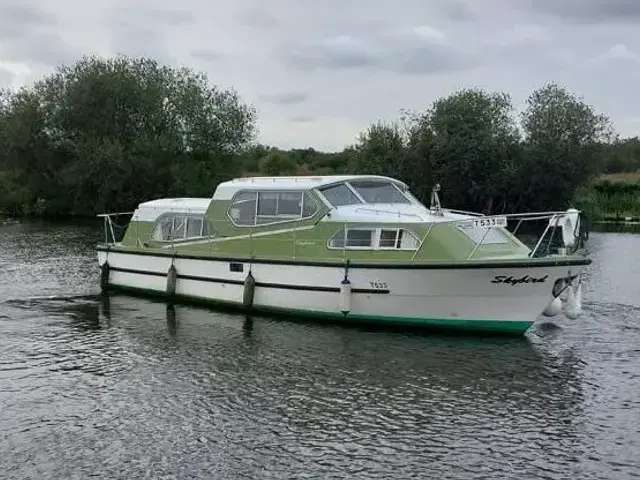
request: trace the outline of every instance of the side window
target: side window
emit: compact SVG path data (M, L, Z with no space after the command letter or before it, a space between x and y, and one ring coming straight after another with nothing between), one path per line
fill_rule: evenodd
M153 241L174 241L211 235L214 231L209 228L208 222L203 215L184 214L176 213L170 213L162 215L156 220L152 234Z
M186 236L187 238L194 237L202 235L203 225L203 219L196 217L191 217L187 219L187 227Z
M330 239L328 244L329 248L369 248L373 250L416 250L419 244L419 240L412 232L402 229L355 229L348 229L346 233L346 239L344 230L338 232Z
M307 218L313 216L317 212L318 208L318 204L316 198L312 194L308 192L304 192L303 200L302 213L302 217Z
M243 192L235 196L232 204L229 210L229 215L233 222L237 225L249 226L255 224L256 216L257 192Z
M329 242L329 246L332 248L339 248L364 247L372 248L373 230L369 229L348 229L346 232L346 239L344 230L337 233Z
M317 203L310 193L299 191L280 192L276 191L260 192L243 192L236 195L229 209L229 216L235 225L242 226L265 225L311 217L316 213L318 208Z
M380 231L379 246L381 248L397 248L397 244L398 230L396 229L391 230L383 229Z

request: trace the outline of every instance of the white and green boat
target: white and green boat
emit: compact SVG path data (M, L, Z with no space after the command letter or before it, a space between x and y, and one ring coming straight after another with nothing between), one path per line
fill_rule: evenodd
M240 308L247 311L283 313L301 317L357 322L369 322L482 331L523 333L542 315L575 318L580 314L583 271L591 262L584 251L585 231L580 225L581 215L577 210L492 216L441 208L436 186L428 208L415 198L404 183L389 177L365 175L338 176L258 177L236 179L219 184L212 198L166 198L139 204L120 239L114 235L115 214L104 214L106 241L97 247L102 289L163 296L172 301L195 301ZM544 221L544 232L531 243L523 242L517 234L523 224L533 221Z

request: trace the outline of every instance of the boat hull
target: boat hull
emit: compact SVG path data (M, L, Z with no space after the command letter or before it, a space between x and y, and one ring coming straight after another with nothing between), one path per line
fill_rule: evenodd
M587 263L547 262L534 261L509 265L488 263L473 265L408 266L355 264L351 266L305 262L260 260L251 264L241 259L179 257L104 249L98 251L98 265L108 264L107 278L103 280L103 288L245 309L345 322L374 323L402 326L441 328L468 331L523 334L553 299L552 289L556 280L580 274ZM256 281L250 304L246 302L245 283L249 270ZM167 273L173 263L177 275L168 291ZM346 277L349 283L349 293L340 286Z

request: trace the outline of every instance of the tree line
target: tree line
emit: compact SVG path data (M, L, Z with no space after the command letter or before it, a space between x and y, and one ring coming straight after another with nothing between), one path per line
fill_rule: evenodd
M361 173L388 175L405 181L417 197L427 202L433 184L440 183L442 202L448 207L495 213L568 208L601 173L640 171L640 140L618 138L609 119L576 95L552 82L531 93L521 114L516 114L509 94L467 88L435 101L423 111L404 111L396 121L371 124L352 144L339 152L319 152L312 148L284 150L255 143L257 113L232 90L223 90L210 84L206 76L189 69L162 65L152 59L119 56L114 58L84 57L75 64L59 66L51 75L16 91L0 91L0 210L14 215L91 215L105 211L129 211L140 201L167 196L210 196L218 182L241 175L306 175Z

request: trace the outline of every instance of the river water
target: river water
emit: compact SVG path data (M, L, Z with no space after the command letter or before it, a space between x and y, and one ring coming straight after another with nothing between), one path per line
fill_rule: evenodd
M0 473L1 479L195 479L346 478L351 479L474 478L623 479L640 477L640 235L619 233L591 234L590 245L593 255L581 319L545 322L522 338L479 338L385 331L229 315L180 305L169 311L162 303L122 296L100 297L94 246L101 232L94 226L27 223L0 226Z

